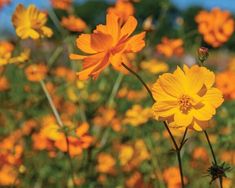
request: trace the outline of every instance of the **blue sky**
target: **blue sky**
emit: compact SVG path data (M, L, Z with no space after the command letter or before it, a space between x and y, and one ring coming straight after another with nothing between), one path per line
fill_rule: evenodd
M9 6L5 6L0 12L0 33L4 30L12 30L11 17L13 11L19 2L20 3L27 5L32 4L32 3L37 5L37 7L41 9L46 9L49 5L50 7L49 0L12 0L12 2ZM195 5L200 5L207 9L211 9L213 7L220 7L220 8L229 10L233 12L235 12L235 0L171 0L178 8L183 9L187 8L188 6ZM81 3L87 0L75 0L80 3ZM106 0L111 2L115 0L113 0ZM143 1L145 0L141 0Z

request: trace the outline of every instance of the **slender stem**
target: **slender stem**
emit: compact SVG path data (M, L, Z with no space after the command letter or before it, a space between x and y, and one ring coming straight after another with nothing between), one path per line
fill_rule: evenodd
M187 133L187 132L186 130L184 135L180 146L178 146L175 139L174 138L174 137L171 132L166 122L164 120L164 124L172 140L175 147L175 148L177 155L178 162L180 174L181 180L181 184L182 188L184 188L184 179L182 165L181 158L181 154L180 154L181 152L183 140L184 140Z
M209 137L205 129L204 131L203 131L205 135L210 148L214 162L217 166L217 162L214 151L212 147L212 145L210 141Z
M49 93L47 89L43 80L41 80L40 83L43 90L47 98L54 115L58 124L60 128L63 128L64 126L59 114L57 110ZM70 150L68 137L67 133L64 133L66 141L67 149L67 156L70 164L71 172L73 183L73 187L75 186L74 171L72 163L72 159L70 155Z
M175 149L177 153L177 157L179 166L181 181L182 188L184 188L184 182L182 166L180 151L181 151L187 132L187 129L186 129L180 146L178 146L167 124L167 122L163 121L165 122L163 122L172 140L175 147ZM154 103L155 102L156 102L153 96L151 91L147 85L143 80L138 74L123 63L122 62L122 66L125 68L131 73L136 76L139 81L143 84L150 96Z
M207 132L206 130L202 131L204 132L206 139L210 148L211 152L214 162L215 165L218 166L217 160L215 154L211 143ZM223 178L221 175L219 178L220 187L223 188Z
M183 145L184 145L186 136L187 134L188 128L186 128L182 139L180 145L180 149L182 149Z
M151 98L153 101L154 103L155 101L155 100L153 96L151 91L147 85L143 80L136 72L131 69L126 65L123 63L122 62L122 66L128 70L130 72L137 77L137 78L143 85L149 94Z
M112 89L108 102L108 105L109 107L112 106L112 105L114 101L115 95L116 95L121 83L123 79L123 75L124 74L120 73L117 78Z

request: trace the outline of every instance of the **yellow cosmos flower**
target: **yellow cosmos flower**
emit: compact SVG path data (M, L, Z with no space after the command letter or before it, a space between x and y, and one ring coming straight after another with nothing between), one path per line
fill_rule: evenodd
M170 127L176 127L180 128L187 127L191 127L200 132L216 112L216 108L217 108L222 104L223 100L222 93L216 87L212 87L215 81L215 74L204 67L200 67L195 65L190 68L185 65L183 68L183 70L178 67L173 74L169 73L166 73L159 77L159 78L152 88L153 95L156 101L156 102L153 106L153 110L156 120L162 120L167 121Z
M46 13L43 12L38 10L35 6L35 5L30 4L28 8L25 8L24 5L20 4L16 7L15 13L14 11L12 18L12 22L16 30L16 34L22 39L32 38L33 39L38 39L44 37L51 37L53 33L51 29L50 28L45 26L45 25L47 21L47 17Z

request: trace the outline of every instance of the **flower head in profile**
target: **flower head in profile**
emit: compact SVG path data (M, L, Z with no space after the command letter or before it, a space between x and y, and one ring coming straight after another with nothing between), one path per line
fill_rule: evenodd
M153 95L156 101L156 102L153 106L153 111L156 119L161 120L167 121L170 127L178 128L182 128L191 127L195 130L200 131L204 129L208 122L216 112L216 108L217 108L222 104L223 100L222 93L217 88L213 87L215 80L215 74L204 67L200 67L195 65L190 68L185 65L183 68L183 70L178 67L173 74L169 73L166 73L159 77L159 78L152 88Z
M129 16L133 16L135 11L134 8L134 6L129 1L121 0L117 0L115 6L113 7L108 8L107 12L109 13L113 13L118 16L121 20L121 22L123 22L127 21L127 20Z
M13 14L12 18L12 22L16 30L16 34L22 39L32 38L33 39L38 39L44 37L51 37L53 33L53 32L49 27L45 26L45 25L47 21L47 17L46 13L43 12L38 10L35 6L35 5L32 4L27 8L23 6L25 5L19 4L16 8Z
M121 66L121 64L128 53L132 53L140 51L145 45L145 41L143 39L145 36L145 32L132 36L130 36L134 31L137 25L137 21L134 17L130 16L127 21L123 25L119 21L119 17L114 14L109 13L106 17L106 25L98 25L92 34L82 34L76 39L77 47L81 50L89 55L70 54L70 58L73 60L83 60L83 70L77 74L80 80L85 80L90 77L97 78L102 71L109 65L112 64L114 67Z
M87 27L87 24L80 18L78 18L72 15L71 15L67 17L63 17L61 23L62 26L71 31L76 32L80 32L84 31Z
M218 8L215 8L210 11L209 12L204 10L199 12L199 13L195 18L195 20L198 24L198 29L201 34L202 34L205 41L206 42L214 47L218 47L222 45L224 43L230 38L234 31L234 21L231 15L228 11L223 11Z
M161 43L156 46L156 51L161 54L168 58L173 56L177 56L179 57L183 55L184 51L183 44L183 40L178 38L179 39L170 39L166 37L163 37Z

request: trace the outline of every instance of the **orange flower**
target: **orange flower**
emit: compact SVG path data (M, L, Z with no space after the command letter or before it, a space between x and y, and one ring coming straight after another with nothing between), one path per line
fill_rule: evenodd
M10 0L0 0L0 10L6 5L10 3L12 1Z
M98 156L98 163L96 167L97 171L101 173L111 173L113 172L116 161L114 159L110 154L102 153L101 152Z
M110 8L108 8L107 12L109 13L113 13L118 16L121 20L121 24L122 23L128 20L129 16L133 16L134 15L134 11L135 11L133 6L130 2L122 0L117 0L115 6Z
M170 188L181 188L181 182L179 169L176 167L172 167L165 169L163 173L163 178L166 183L167 183L167 187ZM185 176L184 179L186 180Z
M12 185L18 182L17 173L14 166L5 164L6 165L3 165L0 169L0 185L4 187L7 187Z
M61 23L62 26L71 31L76 32L80 32L84 31L87 27L87 24L80 18L78 18L72 15L68 16L70 17L63 17Z
M111 63L114 67L120 66L123 61L123 56L129 53L137 52L141 50L145 46L145 42L143 39L145 36L145 32L136 35L131 37L130 36L134 31L137 25L137 21L134 17L130 16L126 22L122 26L119 22L119 18L115 15L110 13L106 17L106 25L98 25L92 34L83 34L78 37L77 41L77 47L81 50L89 55L70 54L70 58L74 60L83 60L84 64L83 65L84 70L78 73L77 74L80 80L85 80L90 77L97 78L102 71Z
M29 65L25 70L25 73L27 77L28 80L33 82L37 82L44 79L48 70L46 66L43 64L31 64L33 65Z
M51 4L53 8L58 9L67 10L71 7L72 1L73 0L51 0Z
M218 73L216 76L216 86L221 90L223 94L226 99L235 99L235 72L231 71L223 71L225 72Z
M10 85L9 87L9 83L6 77L5 76L1 76L3 77L0 77L0 91L4 91L9 89Z
M4 41L0 41L0 65L2 65L7 64L10 59L12 55L13 49L14 51L14 47L10 42Z
M92 144L93 140L92 135L91 137L88 133L89 125L86 123L82 123L76 130L76 136L69 136L68 139L70 156L73 157L82 153L83 149L86 149ZM55 147L56 147L62 151L65 152L67 152L67 144L65 136L63 136L55 141Z
M230 38L234 31L234 21L231 15L228 11L223 11L218 8L213 8L210 12L206 11L200 11L198 15L195 18L195 20L198 24L198 29L201 34L202 34L205 41L206 42L214 47L218 47L222 45L224 43Z
M174 56L174 55L179 57L183 55L184 51L183 44L183 40L181 39L170 39L166 37L165 36L162 40L162 42L156 46L156 51L161 54L167 57L168 58Z

